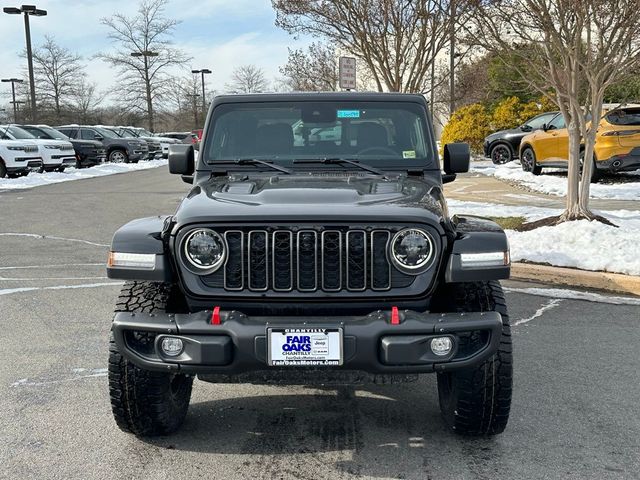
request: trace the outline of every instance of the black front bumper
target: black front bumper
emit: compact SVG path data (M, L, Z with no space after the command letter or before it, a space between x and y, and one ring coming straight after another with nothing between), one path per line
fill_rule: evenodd
M449 313L445 314L400 311L398 324L391 324L391 312L374 312L366 316L336 317L249 317L239 312L220 312L221 324L211 324L212 310L189 314L116 313L113 324L114 337L120 352L133 363L146 370L179 372L188 374L234 376L254 372L300 370L300 367L270 367L267 362L267 328L343 328L343 366L319 367L324 370L352 371L367 372L371 374L406 374L438 372L470 367L481 363L497 352L502 329L502 319L498 312ZM179 337L186 347L179 356L171 358L162 353L159 346L165 336ZM437 357L429 347L431 339L438 336L450 336L454 342L454 348L447 356ZM474 338L473 348L469 347L469 338Z

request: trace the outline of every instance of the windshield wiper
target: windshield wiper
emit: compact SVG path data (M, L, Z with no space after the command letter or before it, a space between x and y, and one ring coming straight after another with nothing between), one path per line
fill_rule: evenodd
M294 173L290 169L261 160L253 158L243 158L245 159L213 161L213 165L223 164L248 165L261 165L266 166L283 173L290 174Z
M374 174L384 176L385 174L384 172L366 164L361 163L358 161L345 158L336 157L334 158L303 159L294 160L294 164L298 163L299 164L318 164L316 163L325 164L348 164L359 168Z

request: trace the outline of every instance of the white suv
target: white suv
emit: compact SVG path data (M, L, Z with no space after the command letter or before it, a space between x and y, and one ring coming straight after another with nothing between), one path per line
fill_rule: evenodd
M3 134L3 130L0 129L0 178L26 175L33 170L37 171L42 168L43 162L39 152L39 148L36 143L28 140L9 140Z
M27 140L35 143L39 146L40 156L43 162L42 169L45 171L52 171L56 170L62 172L67 167L76 166L76 159L74 147L70 142L61 140L42 139L38 138L16 125L0 125L0 132L4 133L4 137L13 140Z

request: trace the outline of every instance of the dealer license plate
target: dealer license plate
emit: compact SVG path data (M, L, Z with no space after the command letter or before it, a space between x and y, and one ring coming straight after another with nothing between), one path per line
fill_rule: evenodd
M343 364L343 332L341 328L267 328L268 344L268 364L272 366L339 366Z

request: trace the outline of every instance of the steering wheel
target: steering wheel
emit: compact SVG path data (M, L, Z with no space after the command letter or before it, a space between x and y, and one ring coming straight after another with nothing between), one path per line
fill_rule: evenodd
M396 152L390 148L379 146L375 146L373 147L369 147L362 150L358 152L357 153L358 157L359 155L372 154L369 152L373 152L377 151L392 155L393 156L397 156L397 152Z

